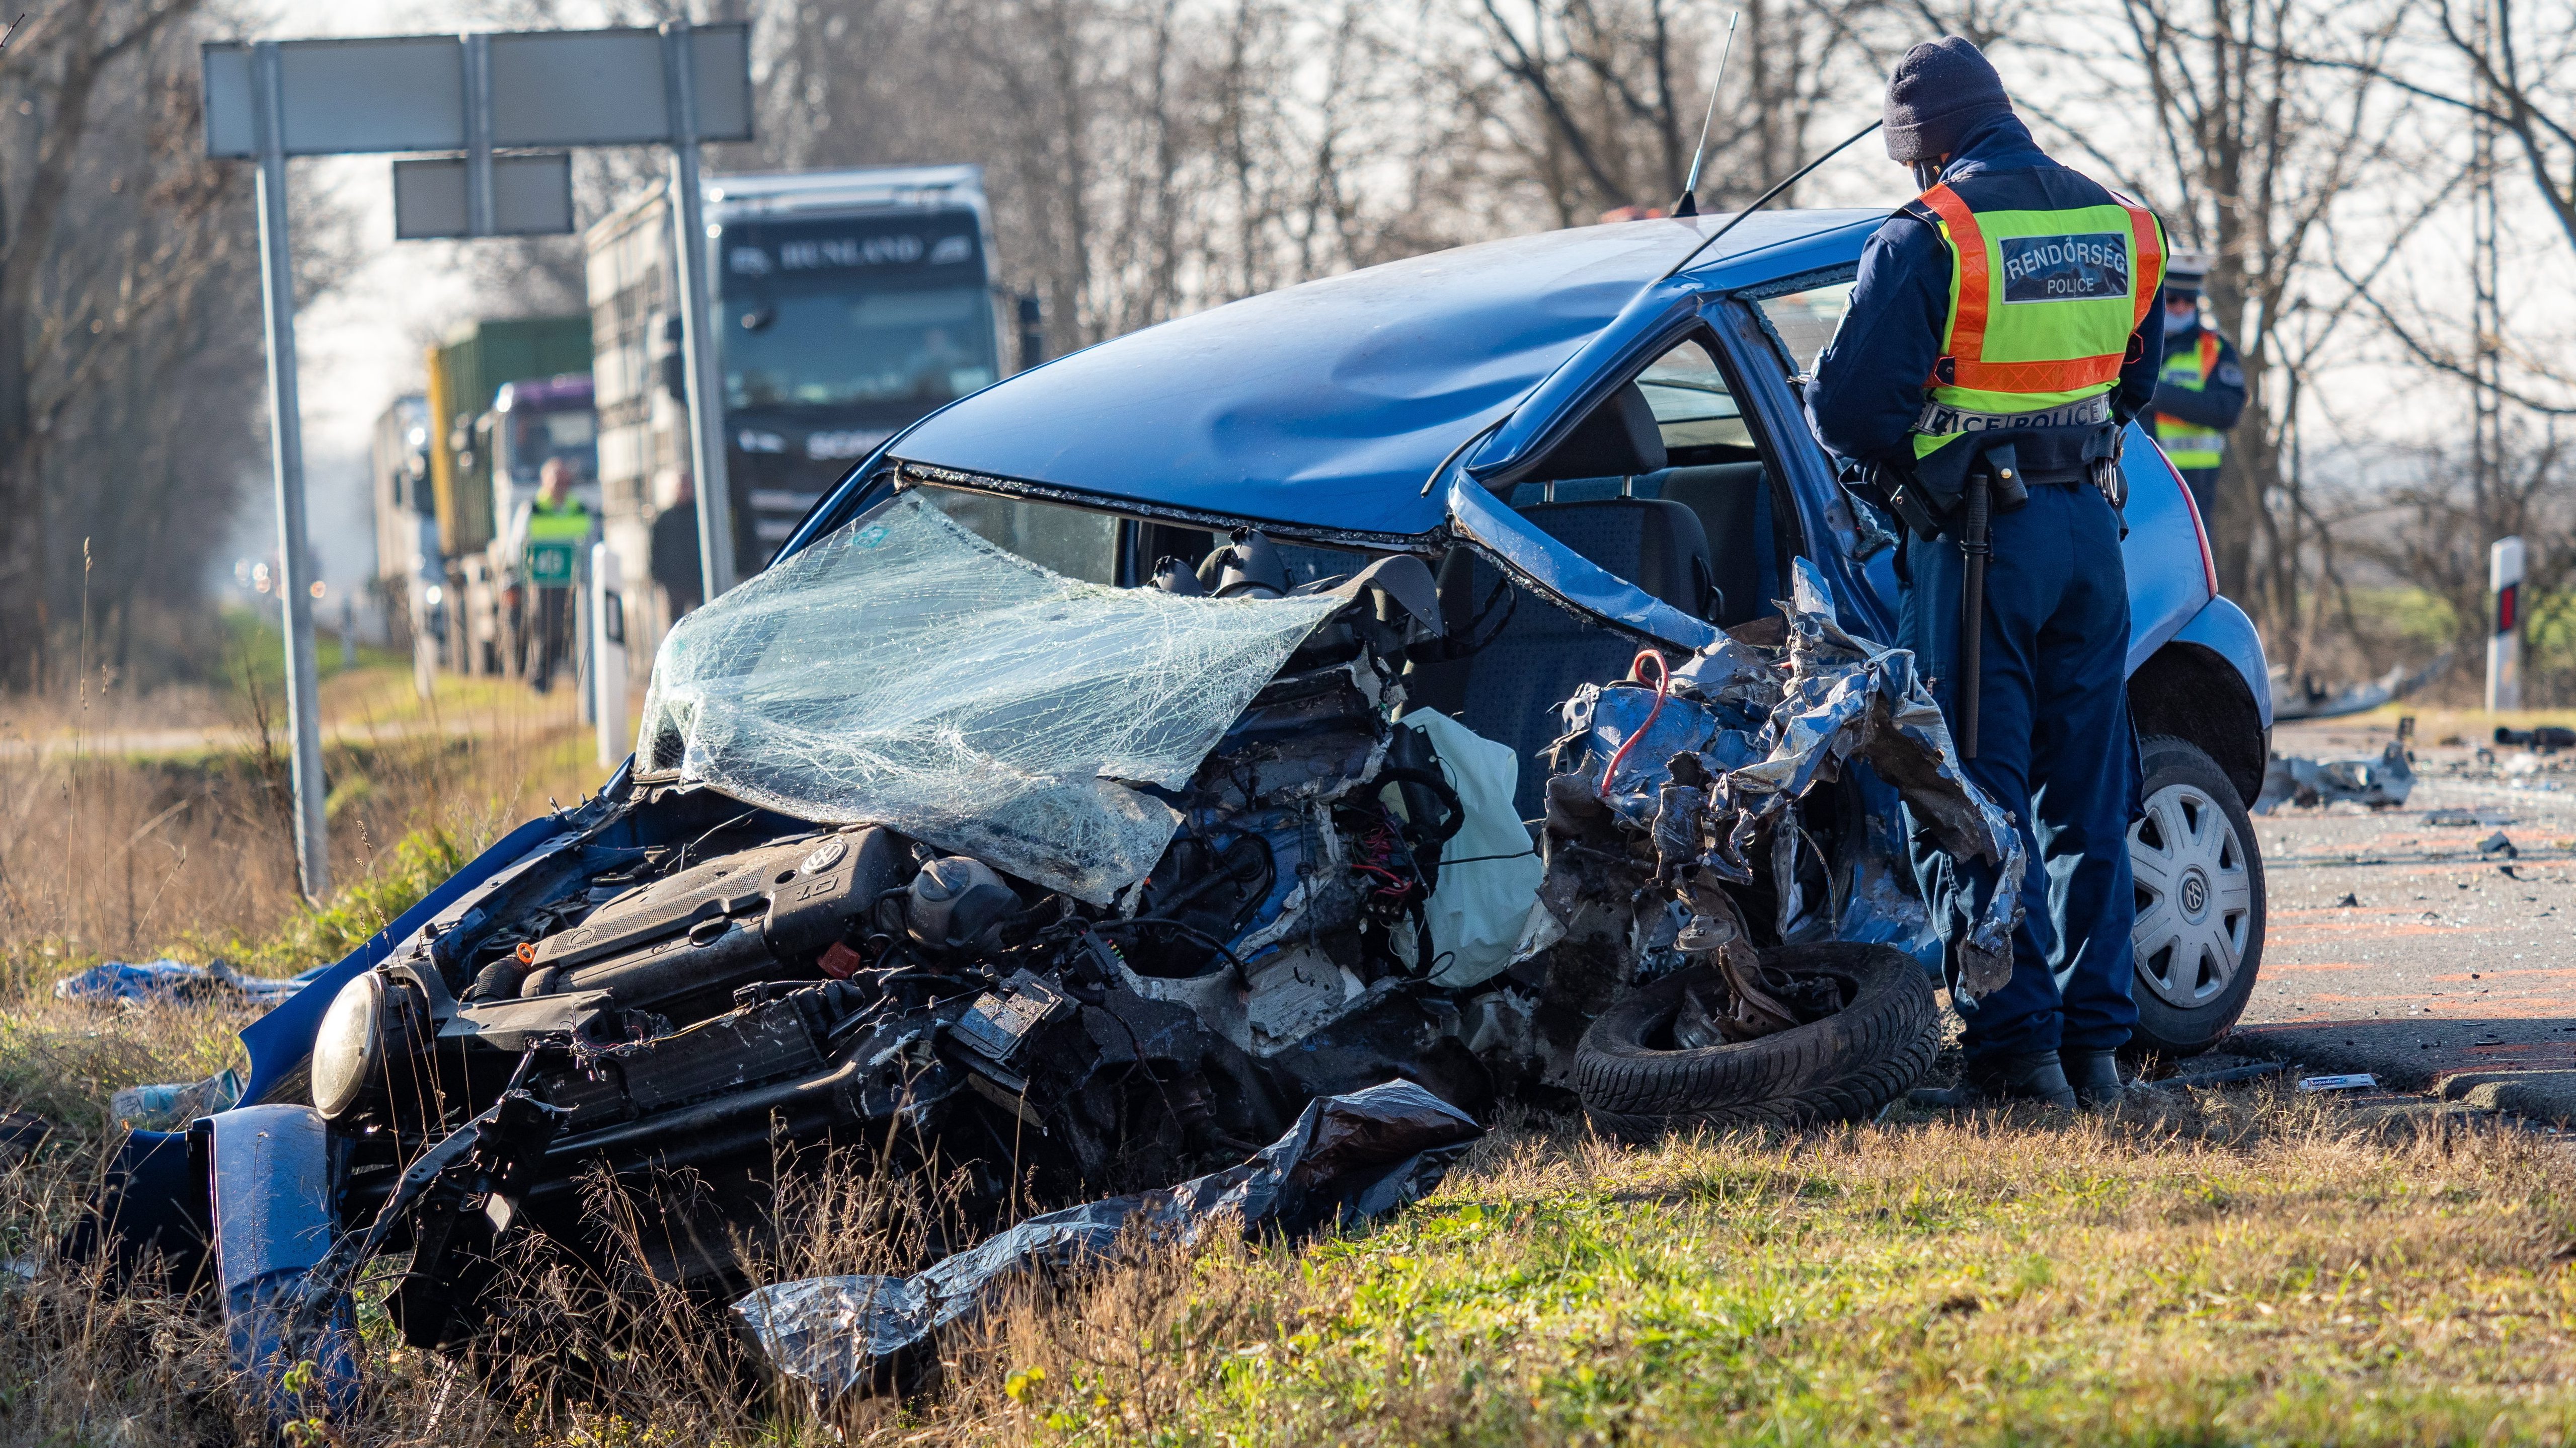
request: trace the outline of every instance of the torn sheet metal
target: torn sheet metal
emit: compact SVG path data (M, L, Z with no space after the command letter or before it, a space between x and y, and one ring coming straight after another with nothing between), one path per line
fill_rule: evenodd
M909 492L685 618L664 641L643 715L637 757L745 799L815 823L876 822L1098 905L1147 874L1173 835L1179 816L1146 788L1179 789L1314 626L1343 606L1336 597L1188 598L1153 589L1118 589L1071 580L992 545Z
M1809 789L1838 778L1848 761L1864 762L1899 793L1949 854L1994 864L1999 881L2018 881L2028 860L2016 820L1963 776L1946 723L1908 652L1854 636L1836 624L1831 596L1811 561L1797 559L1785 657L1728 638L1674 671L1674 690L1657 712L1651 690L1587 685L1565 707L1569 731L1587 741L1586 777L1598 788L1600 771L1632 733L1644 730L1611 783L1607 802L1630 828L1654 828L1664 877L1685 860L1664 858L1695 839L1696 855L1686 862L1739 885L1753 879L1756 843ZM1992 991L2010 974L2011 940L2022 919L2020 890L1995 889L1961 943L1962 985L1973 994ZM1674 795L1675 763L1687 757L1696 767L1698 799ZM1668 816L1676 800L1696 811L1698 829ZM1796 845L1781 846L1775 833L1773 863L1795 860ZM1798 902L1797 915L1832 909L1830 902ZM1783 885L1784 911L1794 892Z
M2273 756L2268 762L2263 787L2250 812L2266 815L2284 803L2307 807L2353 802L2373 809L2402 807L2411 793L2416 777L2403 744L2392 740L2379 756L2322 761L2300 757Z
M1105 1199L1032 1218L908 1278L863 1275L817 1278L774 1284L741 1297L732 1308L763 1355L782 1375L828 1399L889 1386L899 1378L901 1363L946 1327L970 1319L1011 1283L1031 1273L1107 1263L1132 1232L1192 1243L1207 1226L1224 1219L1247 1233L1303 1234L1328 1224L1357 1222L1391 1213L1435 1188L1450 1165L1482 1131L1472 1118L1411 1081L1395 1080L1362 1091L1312 1100L1289 1132L1243 1164L1155 1191Z

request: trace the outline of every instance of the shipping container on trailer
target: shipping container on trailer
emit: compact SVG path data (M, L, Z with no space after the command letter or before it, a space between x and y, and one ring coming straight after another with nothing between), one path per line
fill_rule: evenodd
M577 315L481 320L464 324L426 354L429 455L438 547L444 561L445 664L467 674L513 674L518 657L512 603L515 564L493 546L508 527L514 504L531 490L550 440L533 437L521 448L502 414L514 410L529 414L548 408L588 410L587 379L592 361L590 319ZM586 461L591 424L581 423L569 454ZM586 502L598 507L594 461L584 491ZM524 391L531 407L502 407Z

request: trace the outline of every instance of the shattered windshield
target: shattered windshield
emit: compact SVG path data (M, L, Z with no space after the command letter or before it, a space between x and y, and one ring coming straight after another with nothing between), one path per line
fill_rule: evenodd
M1143 877L1167 845L1179 818L1153 791L1179 788L1314 626L1340 606L1334 597L1218 600L1084 582L1007 551L908 491L683 619L665 639L655 665L639 738L638 759L746 801L819 823L875 822L1097 904Z

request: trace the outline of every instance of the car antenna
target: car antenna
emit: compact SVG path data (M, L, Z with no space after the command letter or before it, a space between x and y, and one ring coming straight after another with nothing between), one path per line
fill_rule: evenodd
M1741 13L1731 10L1719 68L1712 84L1703 126L1683 190L1671 213L1675 218L1692 217L1698 214L1695 195L1705 156L1716 104L1731 55L1731 47Z
M1696 246L1658 280L1668 279L1686 267L1704 251L1781 193L1851 145L1880 129L1884 118L1869 125L1821 155L1769 189Z

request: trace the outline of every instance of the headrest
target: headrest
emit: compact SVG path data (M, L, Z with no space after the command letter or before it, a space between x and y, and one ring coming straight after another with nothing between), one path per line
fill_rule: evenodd
M1586 416L1522 481L1552 481L1583 478L1632 476L1657 471L1667 466L1667 454L1657 422L1641 389L1633 382L1624 384Z

